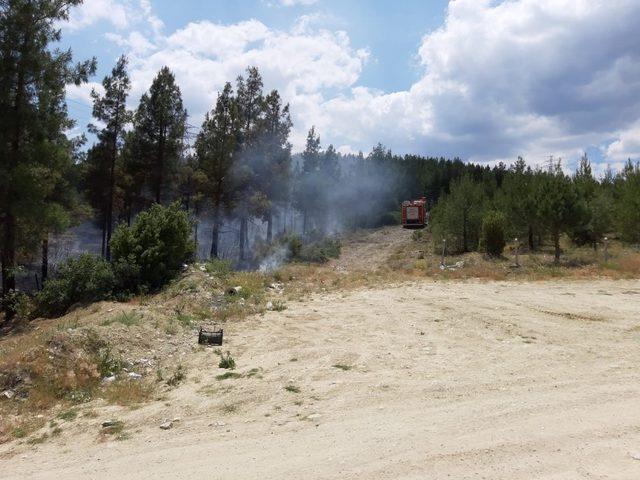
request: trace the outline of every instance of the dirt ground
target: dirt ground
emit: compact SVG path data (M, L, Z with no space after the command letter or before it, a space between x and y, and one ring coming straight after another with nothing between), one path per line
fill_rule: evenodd
M219 380L218 356L209 348L175 354L189 365L187 380L155 402L137 409L109 406L98 408L96 418L82 416L61 424L62 434L40 445L10 443L0 446L3 479L144 479L472 479L639 479L640 475L640 282L624 280L526 282L420 282L317 295L279 312L271 312L226 327L224 349L232 352L242 377ZM102 421L111 419L124 421L126 435L119 441L100 434ZM176 419L171 430L158 428L165 419Z

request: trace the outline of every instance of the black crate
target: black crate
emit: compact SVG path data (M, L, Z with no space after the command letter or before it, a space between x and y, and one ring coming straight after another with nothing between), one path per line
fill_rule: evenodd
M223 339L223 329L215 330L206 330L202 327L200 327L198 338L198 343L208 345L222 345Z

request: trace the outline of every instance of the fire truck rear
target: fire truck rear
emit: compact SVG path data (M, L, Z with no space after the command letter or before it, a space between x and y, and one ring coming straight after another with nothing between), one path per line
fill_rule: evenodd
M426 198L424 197L418 200L404 201L402 204L402 224L403 228L418 229L425 228L427 223L426 202Z

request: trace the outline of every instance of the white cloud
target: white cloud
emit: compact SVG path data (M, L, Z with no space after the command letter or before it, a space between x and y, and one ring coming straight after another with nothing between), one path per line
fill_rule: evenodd
M101 21L106 21L110 23L115 27L119 29L126 28L129 24L129 17L126 6L119 2L111 0L85 0L81 6L71 9L69 22L65 24L64 28L73 31L80 30Z
M512 160L519 154L525 155L531 163L541 162L551 154L571 160L593 145L600 148L609 161L640 156L638 143L640 118L640 38L636 29L640 21L640 2L633 0L457 0L449 4L444 26L424 36L416 55L423 76L405 91L383 92L357 84L370 52L353 47L346 32L322 29L314 16L301 16L288 31L275 30L255 19L226 25L205 21L193 22L174 32L164 34L162 22L154 16L148 0L140 0L138 14L128 13L129 25L143 13L147 29L137 27L126 34L109 34L109 39L129 51L135 103L160 68L167 64L175 73L192 116L191 123L198 125L204 112L210 109L225 81L232 81L249 65L258 66L265 80L265 88L277 88L291 105L295 129L291 135L295 148L302 148L307 129L316 124L325 144L332 142L345 151L367 150L379 140L396 151L461 157L478 161Z
M640 120L638 122L620 133L617 140L611 143L606 149L606 154L607 158L621 162L623 162L630 158L633 159L640 159Z
M213 107L217 94L227 81L234 82L237 76L243 74L248 66L257 66L263 76L266 90L276 88L291 105L295 130L291 138L297 148L303 146L307 128L314 122L314 113L326 100L325 96L328 91L344 91L356 83L369 56L366 50L353 48L345 32L306 28L300 30L298 21L290 31L272 30L258 20L250 20L228 25L218 24L207 21L193 22L170 34L152 41L138 37L109 34L108 39L127 49L130 60L130 74L132 81L132 106L148 87L159 69L167 64L175 74L191 117L191 123L199 126L205 112Z

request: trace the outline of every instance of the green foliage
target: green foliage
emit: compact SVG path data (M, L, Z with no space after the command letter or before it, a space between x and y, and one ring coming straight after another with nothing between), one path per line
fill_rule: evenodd
M330 238L328 237L322 240L308 244L303 246L297 258L294 257L294 259L306 262L317 263L325 263L332 258L339 258L341 251L341 241L337 238Z
M230 260L222 260L215 258L211 258L205 265L205 271L211 275L222 280L226 280L233 271L232 264Z
M156 290L165 284L179 273L184 263L192 260L195 247L191 237L191 224L186 213L176 203L166 208L155 203L148 211L140 213L131 227L120 225L113 235L111 246L112 256L119 287L122 291L137 292L147 289Z
M506 244L505 232L506 226L506 217L502 212L496 211L490 211L483 216L481 239L480 243L485 252L490 256L495 257L500 257Z
M219 364L219 368L228 369L235 369L236 365L234 358L230 355L230 352L227 352L226 356L225 354L221 355L221 358Z
M633 164L629 160L618 180L619 197L616 215L616 222L623 239L627 241L636 243L640 242L640 163Z
M173 373L166 382L167 385L172 386L176 386L182 382L186 378L186 374L183 365L178 364Z
M19 254L32 252L50 232L59 231L69 225L78 200L72 181L75 168L74 155L79 143L69 139L65 133L75 125L68 115L65 97L66 85L85 83L96 70L96 59L74 65L71 50L56 48L60 41L60 25L68 19L69 9L81 3L80 0L57 1L49 0L3 2L0 18L0 47L2 87L0 93L0 175L0 248L2 287L2 295L7 296L16 287L15 270ZM12 302L5 302L2 306L9 319L15 314Z
M435 249L440 250L443 240L447 240L447 252L452 253L460 253L477 249L480 235L484 195L482 185L474 182L470 176L465 176L451 184L451 194L443 196L431 213L431 223Z
M42 291L36 295L37 312L41 315L46 316L56 316L64 314L72 305L79 303L87 303L107 299L112 295L115 284L115 276L110 264L103 259L91 254L86 253L70 258L61 264L55 279L51 279L46 282Z

